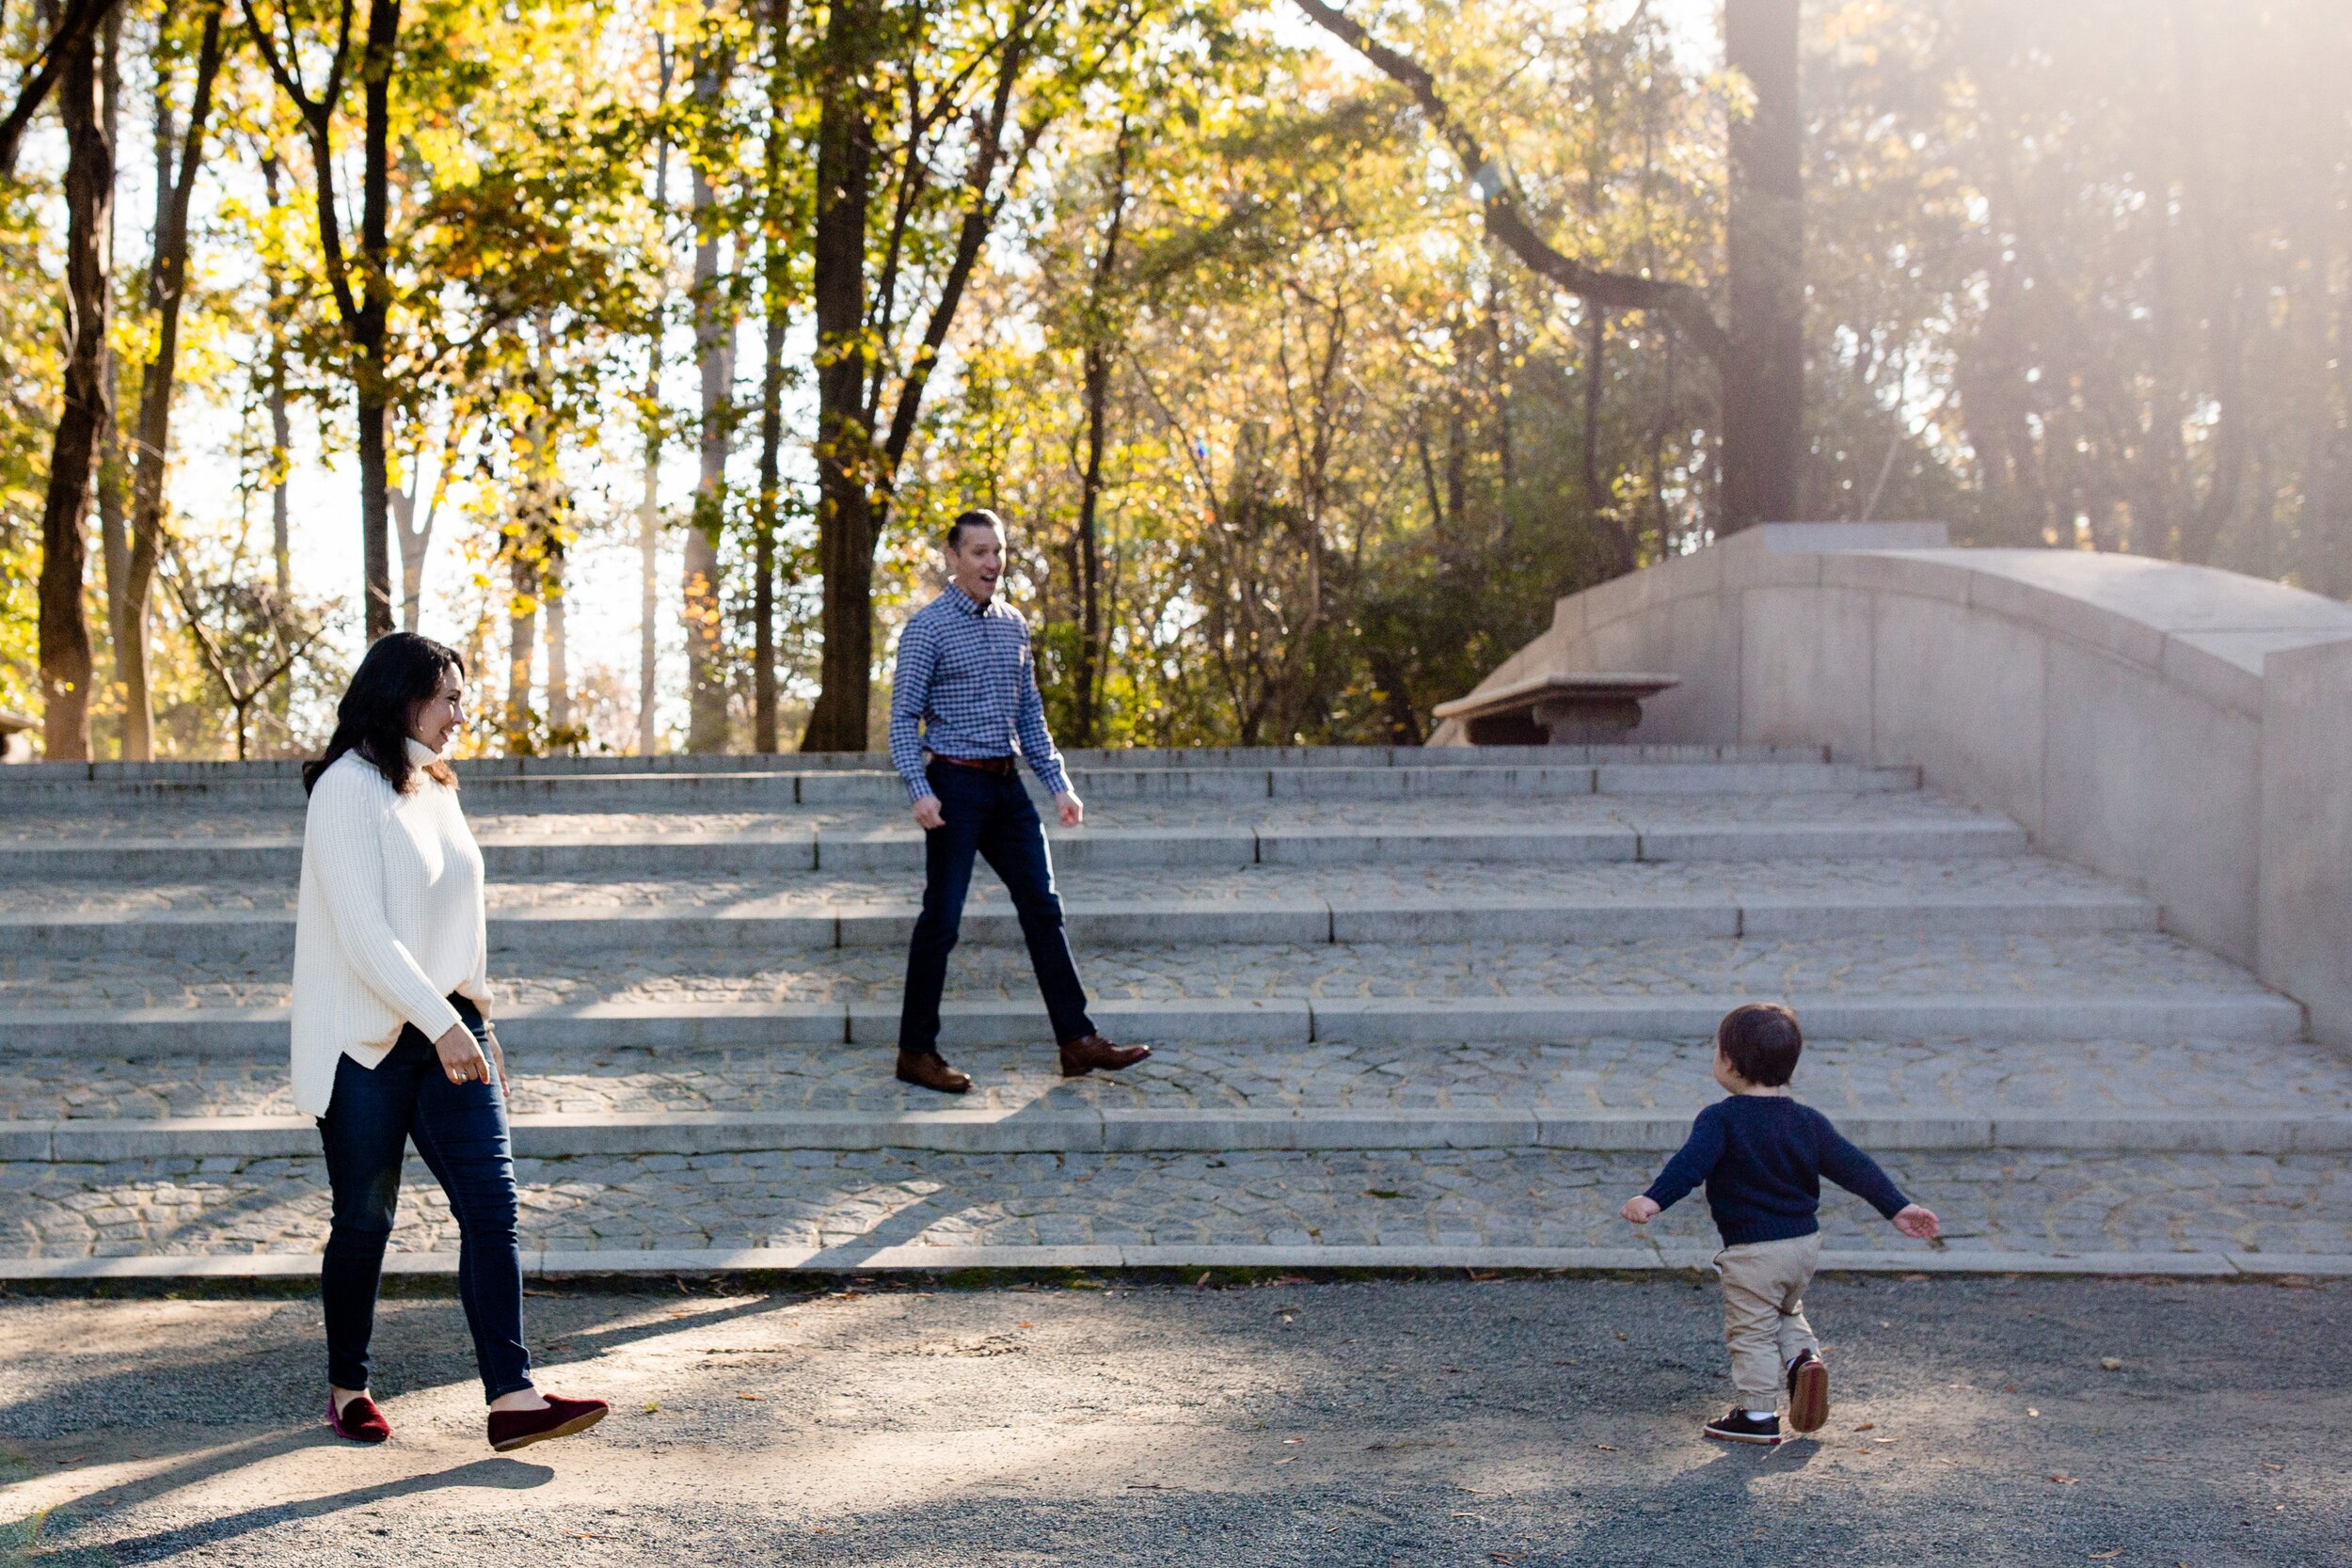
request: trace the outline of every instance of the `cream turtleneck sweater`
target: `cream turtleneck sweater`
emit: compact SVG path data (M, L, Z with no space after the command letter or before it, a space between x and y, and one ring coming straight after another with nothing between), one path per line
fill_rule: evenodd
M345 753L320 777L309 801L296 927L292 1018L292 1079L296 1108L315 1117L327 1111L340 1057L346 1054L371 1069L381 1062L408 1022L433 1039L462 1021L446 996L455 990L488 1007L484 863L453 790L422 773L437 754L412 738L408 752L417 768L408 793L399 795L374 767L355 753Z

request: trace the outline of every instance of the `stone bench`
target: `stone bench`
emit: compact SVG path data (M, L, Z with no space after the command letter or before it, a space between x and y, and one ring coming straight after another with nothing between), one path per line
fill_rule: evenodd
M1600 744L1617 741L1640 723L1642 702L1680 683L1677 675L1655 673L1574 673L1541 675L1438 705L1433 711L1439 721L1460 720L1471 745Z
M8 710L0 709L0 764L31 762L30 734L37 726L37 721L30 717Z

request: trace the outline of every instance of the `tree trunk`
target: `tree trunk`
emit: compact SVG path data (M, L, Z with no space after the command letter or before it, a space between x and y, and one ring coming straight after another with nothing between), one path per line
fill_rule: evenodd
M761 386L761 418L755 540L753 750L763 754L778 752L775 612L776 537L780 507L780 458L785 338L788 322L789 252L786 245L786 162L793 98L788 49L789 0L772 0L769 8L770 66L770 117L764 158L766 236L764 250L763 308L765 319Z
M1123 119L1115 146L1113 193L1103 241L1089 280L1082 369L1086 456L1082 472L1076 555L1080 624L1075 663L1073 744L1081 748L1098 745L1104 646L1099 513L1107 428L1109 386L1112 364L1107 294L1116 276L1119 248L1128 199L1129 127Z
M421 580L447 463L445 451L441 473L437 474L434 496L428 500L421 520L417 515L417 501L422 477L421 465L406 490L388 489L387 498L396 533L402 567L401 624L404 630L417 632L421 619Z
M151 598L164 526L164 487L189 245L188 223L194 182L201 162L215 80L222 59L222 5L215 3L205 18L189 114L176 170L172 165L167 87L159 87L158 214L147 301L157 324L153 353L142 374L136 439L130 543L116 658L124 701L122 757L148 761L152 755L152 713L148 657Z
M540 586L539 572L525 541L516 541L510 559L507 689L502 721L508 755L527 755L532 752L532 715L530 698L532 667L535 660L535 636Z
M359 356L357 379L357 410L365 582L365 636L370 643L393 628L393 607L390 583L388 442L389 404L387 348L390 284L389 277L389 99L400 23L400 0L369 0L369 27L362 70L364 92L363 193L360 256L361 299L352 336Z
M660 530L659 474L663 439L660 404L665 317L665 300L657 297L649 325L647 373L642 397L645 447L639 519L641 609L637 754L655 755L659 742L656 718L659 594L658 574ZM667 221L668 145L665 135L657 129L652 153L655 161L654 219L664 251L661 274L665 294L669 261ZM663 36L656 39L660 69L660 103L665 114L674 56Z
M90 754L89 712L94 660L83 595L87 548L84 532L102 432L112 417L112 393L105 372L111 259L108 244L115 177L113 147L101 113L98 40L93 32L81 40L58 72L58 98L70 152L63 184L68 214L64 335L68 348L63 407L56 429L42 519L43 558L39 588L39 658L44 710L44 759L86 762Z
M865 751L866 744L872 644L870 604L875 516L867 480L875 458L864 395L869 372L865 268L873 150L866 87L880 27L874 0L837 0L829 9L820 73L812 281L817 332L818 549L822 573L820 691L802 744L804 752Z
M552 749L571 752L578 751L577 740L569 734L574 724L568 677L568 659L565 605L566 601L565 557L560 546L551 551L546 565L544 594L548 650L547 717Z
M265 264L270 340L266 370L267 387L266 399L272 436L270 477L273 558L277 591L282 599L291 594L291 533L288 475L291 435L285 342L285 323L280 312L284 287L275 262ZM267 207L274 213L278 205L278 162L273 150L265 147L260 161ZM409 630L416 629L412 621L405 623Z
M783 352L788 318L784 292L786 281L776 241L771 237L765 293L766 322L763 362L758 494L755 524L755 594L754 751L766 753L778 751L775 618L776 534L780 506L780 450L782 432Z
M1726 60L1754 88L1753 114L1734 118L1729 135L1730 199L1727 237L1730 353L1723 366L1723 486L1720 531L1729 533L1764 521L1795 520L1804 465L1804 327L1803 123L1800 95L1800 0L1725 0L1724 16Z
M723 752L729 743L720 542L724 521L725 472L730 445L730 397L733 380L731 309L721 284L723 234L706 149L692 159L691 202L696 232L693 305L700 388L699 472L693 519L685 541L683 596L689 671L689 753ZM706 138L716 135L709 123L717 116L729 63L725 49L713 39L706 40L695 72L693 91Z

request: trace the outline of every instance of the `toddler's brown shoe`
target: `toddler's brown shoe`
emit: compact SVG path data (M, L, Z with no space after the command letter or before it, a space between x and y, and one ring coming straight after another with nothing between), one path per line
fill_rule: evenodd
M1828 1419L1830 1409L1829 1376L1825 1366L1815 1352L1804 1351L1790 1364L1788 1376L1789 1394L1788 1416L1789 1428L1796 1433L1810 1433L1819 1430Z

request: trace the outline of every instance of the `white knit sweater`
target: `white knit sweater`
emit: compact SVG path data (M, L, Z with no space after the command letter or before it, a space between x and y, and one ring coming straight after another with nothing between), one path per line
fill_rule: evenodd
M435 1039L461 1020L446 996L455 990L488 1007L484 863L453 790L421 771L437 754L411 739L410 758L420 766L405 795L396 793L378 769L357 754L343 754L320 778L309 800L296 927L292 1019L292 1080L297 1110L320 1117L329 1108L339 1058L346 1053L372 1069L383 1060L406 1022Z

